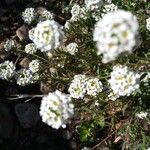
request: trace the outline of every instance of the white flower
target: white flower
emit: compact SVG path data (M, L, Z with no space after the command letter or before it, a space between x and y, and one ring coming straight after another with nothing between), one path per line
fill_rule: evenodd
M25 47L25 52L29 54L33 54L36 53L37 49L34 43L29 43L31 44L27 44Z
M80 11L79 18L82 19L87 19L87 11L85 7L82 7Z
M147 30L149 30L150 32L150 16L147 20L146 18L146 24Z
M99 14L93 13L92 17L96 20L94 21L100 21L101 17Z
M137 117L141 119L143 119L147 117L148 113L146 112L139 112L141 113L137 113L136 116Z
M6 61L0 64L0 78L3 79L7 80L13 77L15 73L15 64L14 66L13 62L9 61Z
M111 73L111 77L108 81L114 94L120 96L128 96L133 93L133 92L139 88L140 80L140 75L137 73L133 71L130 71L128 67L126 66L125 66L118 65L113 67L113 71Z
M112 3L110 4L108 4L104 6L103 12L102 16L103 16L109 12L114 12L118 11L118 7Z
M33 73L31 70L27 69L22 69L18 71L16 75L17 84L21 86L23 86L34 83L38 80L39 80L39 74L37 73Z
M30 24L34 21L36 17L36 13L34 8L26 8L24 12L22 14L22 19L23 19L25 23Z
M98 101L95 101L95 106L99 106L100 105Z
M54 14L47 10L45 10L41 13L43 14L40 14L39 19L39 21L52 20L54 19Z
M86 90L86 79L85 75L75 75L73 80L72 81L72 82L69 87L68 91L69 91L71 97L73 98L80 99L78 98L83 98L85 96Z
M88 10L92 11L96 10L100 8L103 2L103 0L85 0L85 5L88 11L90 11Z
M83 98L85 96L86 90L85 84L82 83L78 81L74 82L73 81L70 85L69 90L68 90L72 98L77 98L75 99Z
M32 60L29 64L29 70L30 70L34 73L39 71L39 67L40 65L39 60Z
M4 47L5 51L9 51L14 48L16 47L16 41L12 39L7 39L4 45Z
M132 52L134 47L136 44L136 38L138 34L138 23L136 17L129 12L121 10L116 11L118 12L111 12L105 15L104 16L101 20L96 23L94 32L93 39L97 44L98 51L98 55L103 53L103 57L102 62L105 63L114 60L121 54L125 52L129 52L130 53Z
M90 12L91 16L97 21L102 17L100 16L104 14L101 14L102 7L105 3L110 4L111 2L111 0L85 0L85 7L88 12Z
M85 148L82 148L82 150L89 150L91 149L87 147L83 147Z
M21 69L23 70L18 71L16 75L17 84L23 86L24 86L31 83L32 77L32 72L30 70L26 69Z
M86 86L87 94L93 96L95 96L101 92L102 92L103 86L101 82L101 80L100 82L98 78L90 78L92 79L88 79L86 82Z
M74 81L80 80L80 82L85 83L87 79L85 75L81 74L77 75L75 75L74 78L73 82Z
M66 123L68 123L68 119L72 117L74 113L74 106L71 102L69 95L64 94L57 90L55 92L51 93L50 93L42 99L40 109L40 116L42 117L42 121L47 124L53 128L58 129L61 127L66 127Z
M46 54L49 60L50 59L54 56L53 55L51 52L47 52Z
M108 3L112 3L112 0L104 0Z
M69 29L71 25L71 21L70 20L66 21L66 22L64 26L65 29L69 30Z
M72 17L73 16L78 16L80 13L81 9L80 5L76 4L74 4L71 10Z
M63 38L63 34L62 27L56 22L52 20L48 20L43 22L38 23L34 30L34 36L33 36L34 38L32 39L37 48L38 48L43 52L45 52L50 51L59 47Z
M119 95L117 95L112 92L110 92L109 96L108 94L108 99L114 101L118 98L119 98Z
M85 7L80 7L80 5L76 4L74 4L71 10L71 12L72 16L70 20L71 22L78 21L80 19L86 19L87 18L86 14L87 12Z
M71 44L68 44L64 50L72 55L76 55L74 54L77 53L78 51L78 44L74 43L69 43Z

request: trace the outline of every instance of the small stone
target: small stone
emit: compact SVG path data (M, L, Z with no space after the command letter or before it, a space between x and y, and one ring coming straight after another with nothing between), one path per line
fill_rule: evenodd
M18 37L21 41L26 40L30 39L29 38L28 36L29 28L26 26L24 25L19 28L18 29L16 32L16 33Z
M45 82L41 82L40 85L40 91L44 94L48 94L49 93L51 88L50 83L51 82L43 83Z
M30 62L29 58L26 57L24 58L23 59L20 63L20 65L24 68L28 68Z
M39 111L36 105L35 104L27 103L20 103L22 104L17 104L15 107L15 111L21 126L24 128L30 128L36 125L40 118L39 113Z
M42 15L43 13L46 9L47 8L41 7L37 7L36 12L38 15Z

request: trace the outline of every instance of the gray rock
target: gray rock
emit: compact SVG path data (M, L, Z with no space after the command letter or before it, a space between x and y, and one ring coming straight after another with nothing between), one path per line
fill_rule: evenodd
M29 39L28 35L29 29L27 26L24 25L19 28L18 29L16 32L16 34L20 40L20 41L27 40Z
M43 13L44 10L45 12L46 8L42 7L38 7L36 8L36 12L38 15L42 15Z
M36 105L34 104L24 103L20 103L22 104L17 104L15 107L15 111L21 126L24 128L30 128L36 125L40 118L39 113L39 111Z
M20 63L20 65L24 68L28 68L29 66L30 61L29 58L25 57L25 59L24 57Z
M50 84L51 82L50 81L46 83L42 81L41 80L40 87L40 91L44 94L48 94L49 93L51 88Z

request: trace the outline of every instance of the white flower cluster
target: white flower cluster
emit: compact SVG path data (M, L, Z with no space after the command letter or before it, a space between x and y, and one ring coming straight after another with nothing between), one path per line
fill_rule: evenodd
M87 94L92 96L96 96L98 93L102 92L103 88L103 86L101 82L101 80L100 82L98 78L90 78L92 79L88 79L86 82L86 86Z
M72 55L76 55L74 54L78 52L78 44L73 42L73 43L68 44L65 48L64 51L65 51L71 54Z
M31 44L27 44L25 47L25 52L28 54L32 54L36 53L37 49L34 43L29 43Z
M16 47L16 41L12 39L7 39L4 45L4 47L5 51L9 51L14 48Z
M23 86L34 83L38 80L39 80L39 74L37 73L33 73L31 70L27 69L22 69L18 71L16 75L17 84L21 86Z
M85 0L85 6L88 12L90 12L91 16L97 21L101 18L100 16L102 8L105 4L110 4L111 2L111 0Z
M108 81L114 94L120 96L128 96L132 93L139 88L140 80L140 76L139 74L135 72L130 70L127 66L117 65L113 67L113 71L111 73L111 77Z
M72 24L72 23L77 21L81 19L87 19L87 11L86 7L81 7L80 5L76 4L74 4L71 9L71 13L72 17L67 21L66 22L64 26L64 28L68 30Z
M150 32L150 16L147 20L146 18L146 24L147 30L149 30Z
M34 8L26 8L24 12L22 12L22 19L23 19L25 23L30 24L34 21L36 17L36 13Z
M65 128L66 127L66 123L68 123L68 119L72 117L74 113L74 106L71 102L69 95L64 94L57 90L55 92L51 93L50 93L42 99L40 109L40 116L42 117L42 121L47 124L53 128L58 129L61 127Z
M44 10L40 16L39 17L39 21L52 20L54 19L54 14L47 10Z
M75 75L73 81L72 79L72 83L70 85L68 90L72 98L77 98L75 99L83 98L85 96L86 90L86 76L84 75Z
M70 20L72 22L76 21L80 19L86 19L87 18L86 13L87 12L85 7L80 7L80 5L76 4L74 4L71 10L71 14L72 16Z
M36 27L29 32L29 36L32 41L33 39L33 41L37 48L38 48L43 52L45 52L50 51L59 47L63 38L63 34L62 27L56 22L52 20L48 20L43 22L38 23Z
M17 72L16 76L17 84L23 86L24 86L31 83L32 76L32 72L30 70L26 69L21 69L21 70Z
M136 118L137 116L138 118L143 119L147 117L148 113L149 112L140 112L136 114Z
M14 76L15 72L15 64L14 66L13 62L9 61L6 61L0 64L0 79L4 79L7 80Z
M134 47L136 44L136 38L138 34L138 23L136 17L129 12L121 10L116 11L118 12L111 12L103 16L103 18L97 22L95 28L93 38L96 43L97 41L98 55L103 54L103 57L102 62L105 63L114 60L121 54L125 52L129 52L130 53L132 52Z
M81 98L82 99L85 95L86 94L93 96L95 96L102 91L103 87L102 83L100 83L102 82L98 80L100 79L94 78L88 78L84 75L75 75L74 78L71 83L68 90L72 98L76 98L77 99Z
M118 7L112 3L111 3L104 5L104 8L102 10L102 14L100 10L102 9L101 8L94 10L96 11L90 12L92 13L92 17L97 21L100 21L104 15L108 13L109 12L116 12L118 9Z
M29 64L29 70L30 70L34 73L38 72L39 70L40 64L39 60L32 60Z

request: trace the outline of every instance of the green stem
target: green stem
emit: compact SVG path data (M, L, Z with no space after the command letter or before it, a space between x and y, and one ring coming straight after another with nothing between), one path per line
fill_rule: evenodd
M45 59L44 58L39 56L35 54L29 54L35 57L48 63L49 63L49 61ZM22 50L17 49L17 51L24 53L26 53Z
M70 78L58 77L52 77L52 79L60 80L65 81L69 81L70 79Z

